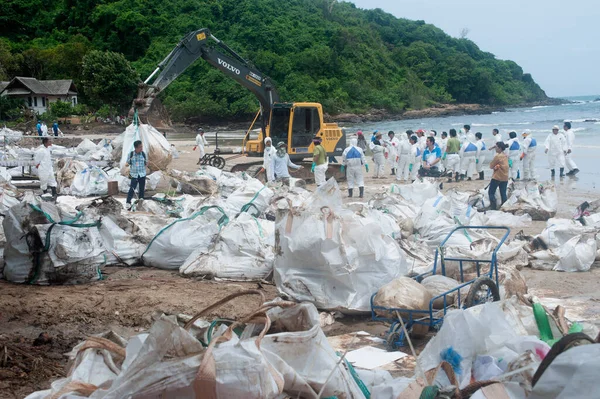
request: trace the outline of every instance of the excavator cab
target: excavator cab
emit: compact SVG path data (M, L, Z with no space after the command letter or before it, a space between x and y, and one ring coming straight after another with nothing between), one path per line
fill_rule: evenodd
M318 136L322 138L322 144L331 156L341 155L346 146L345 132L335 124L323 123L323 113L321 103L273 103L269 123L265 125L267 134L272 140L274 145L280 142L287 143L287 151L292 160L299 160L309 157L314 148L313 137ZM261 133L257 140L246 140L245 147L249 156L261 156L264 149L264 137Z

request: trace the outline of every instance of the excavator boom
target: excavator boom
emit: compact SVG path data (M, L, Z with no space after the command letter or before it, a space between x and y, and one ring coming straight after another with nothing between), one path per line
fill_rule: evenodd
M157 124L156 120L149 121L155 126L170 125L167 114L158 103L155 97L199 58L201 58L252 92L260 102L262 115L261 127L264 135L268 124L268 119L274 102L279 102L279 96L271 79L257 70L247 61L228 46L210 33L209 29L204 28L187 34L158 66L150 76L139 86L138 95L135 100L130 115L137 108L138 116L143 123L148 123L149 119L155 119L157 113L160 120ZM214 43L214 47L209 46L209 39Z

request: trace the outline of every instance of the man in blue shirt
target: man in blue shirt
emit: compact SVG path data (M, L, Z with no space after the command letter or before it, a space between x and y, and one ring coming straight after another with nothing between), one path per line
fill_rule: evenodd
M127 210L131 209L131 201L135 192L135 188L139 185L139 198L143 200L145 185L147 160L145 152L143 150L143 146L142 141L138 140L134 142L134 151L131 151L128 158L127 163L130 167L130 188L127 196L126 205Z
M441 160L442 156L441 149L435 145L435 137L428 137L426 141L426 148L423 153L422 160L423 161L421 169L418 171L421 177L425 176L429 176L436 177L440 176L440 172L438 166L437 166Z
M41 122L39 119L38 122L36 126L36 131L37 129L38 136L42 136L42 127Z

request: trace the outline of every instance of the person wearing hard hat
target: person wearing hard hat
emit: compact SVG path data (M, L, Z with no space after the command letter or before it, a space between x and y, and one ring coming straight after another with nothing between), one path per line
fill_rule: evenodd
M567 141L565 136L559 130L559 128L556 124L552 129L552 133L549 134L545 142L545 153L548 154L548 163L551 170L551 177L555 178L555 168L557 165L560 169L560 178L564 177L565 159L567 152Z
M537 141L532 135L530 130L525 130L522 134L523 139L522 144L522 153L521 157L523 165L523 178L526 180L531 180L535 179L535 152L537 148Z

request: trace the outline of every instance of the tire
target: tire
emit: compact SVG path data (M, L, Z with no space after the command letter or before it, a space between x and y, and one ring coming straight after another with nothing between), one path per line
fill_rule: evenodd
M499 301L500 299L499 289L495 282L489 277L483 276L474 281L465 300L465 308L469 308L477 305L483 303L480 299L478 295L482 288L483 287L487 287L489 290L487 299L489 299L491 294L492 301Z
M222 170L224 168L225 164L226 163L224 158L217 156L213 158L212 165L212 166Z
M401 332L397 331L391 333L387 336L386 343L386 350L390 352L392 352L397 351L397 347L396 343L400 340L401 336Z
M584 333L572 333L563 337L554 344L536 371L532 379L532 387L534 387L543 374L553 361L562 353L576 346L595 343L596 342Z

